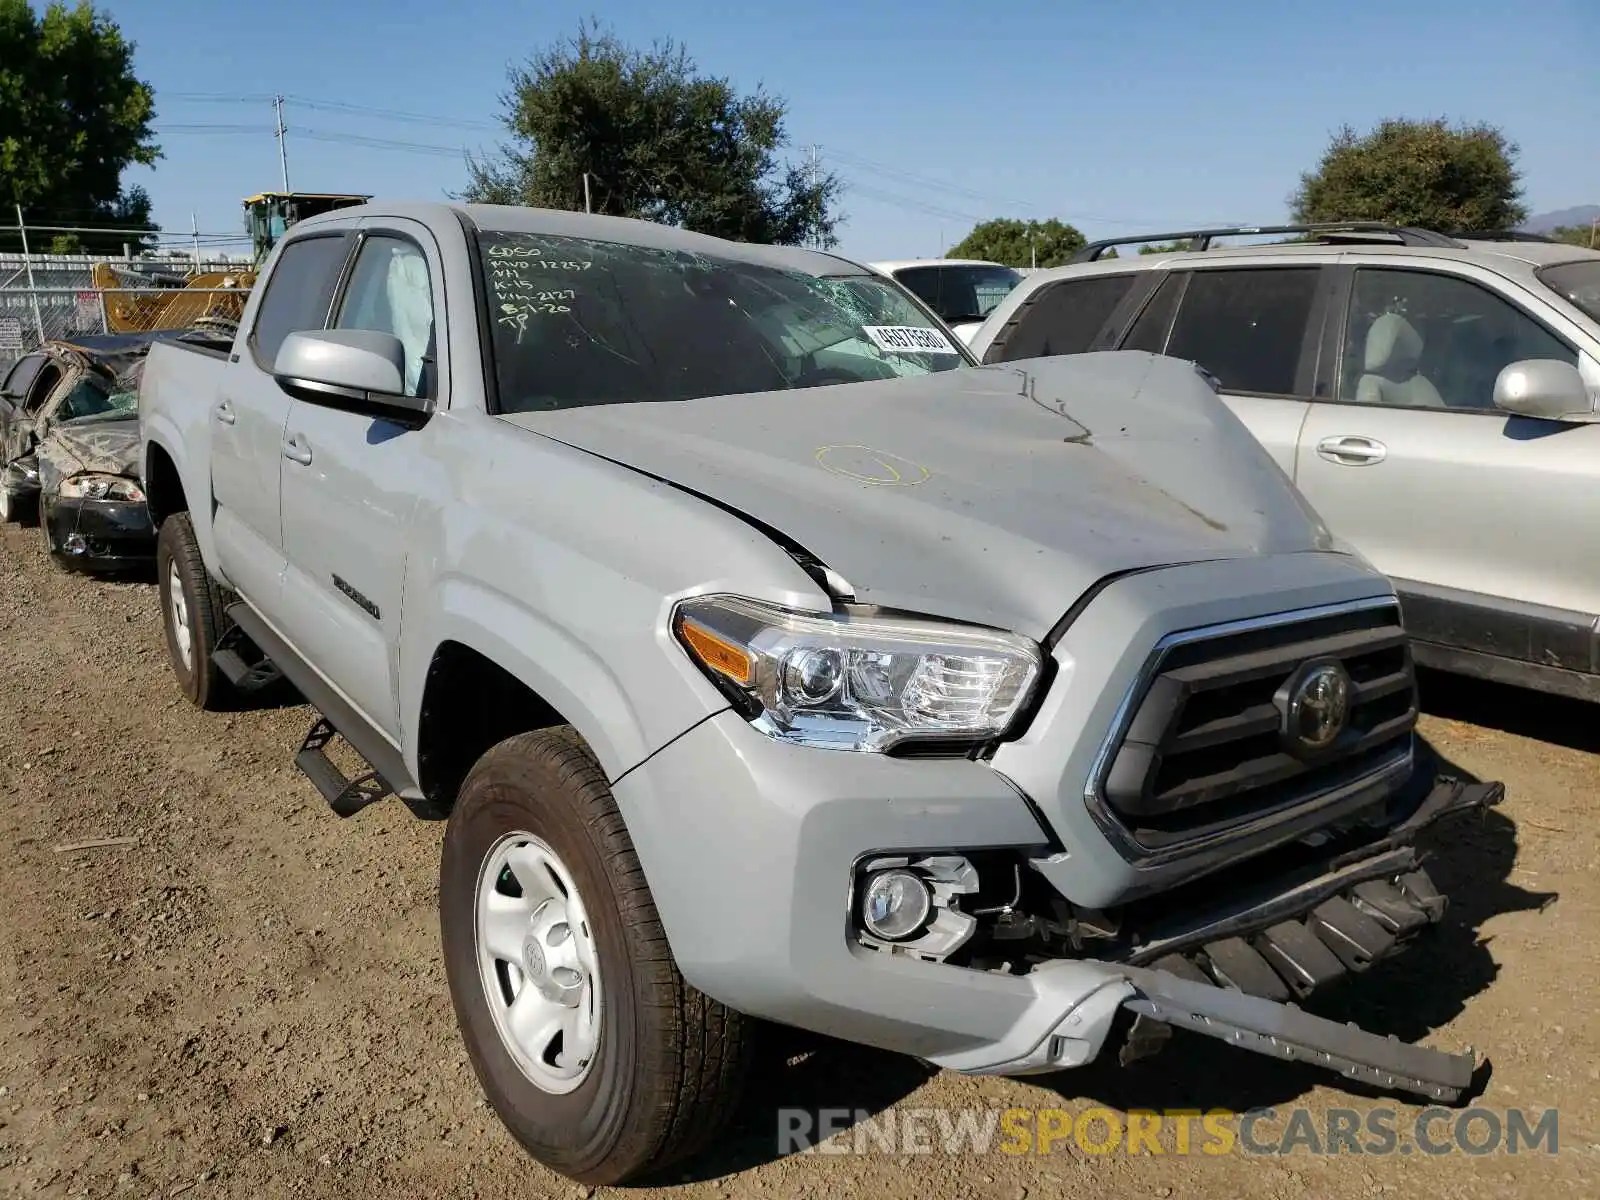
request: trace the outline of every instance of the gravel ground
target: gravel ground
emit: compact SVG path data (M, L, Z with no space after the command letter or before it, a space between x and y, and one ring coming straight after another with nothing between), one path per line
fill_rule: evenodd
M0 1092L0 1193L48 1196L572 1197L591 1194L528 1161L483 1104L454 1029L439 956L434 887L442 826L418 822L392 801L340 822L290 764L311 715L301 706L226 715L198 713L181 700L165 660L153 586L69 577L45 562L36 530L0 530ZM777 1155L777 1109L794 1106L906 1112L937 1108L1278 1108L1280 1132L1290 1108L1397 1109L1400 1130L1420 1110L1391 1098L1331 1088L1323 1075L1180 1034L1161 1056L1129 1070L1103 1066L1027 1081L967 1079L825 1040L773 1037L739 1125L711 1153L660 1182L658 1194L682 1197L1149 1197L1596 1196L1600 1177L1600 1024L1592 1001L1600 975L1593 933L1600 892L1592 796L1600 776L1600 728L1593 709L1451 680L1426 679L1427 739L1460 768L1507 782L1508 803L1485 822L1440 835L1434 875L1456 899L1443 928L1324 1011L1443 1048L1480 1047L1494 1064L1481 1105L1559 1110L1559 1153L1424 1156L1187 1154L1087 1155L1067 1140L1048 1154ZM136 838L135 844L62 849L105 838Z

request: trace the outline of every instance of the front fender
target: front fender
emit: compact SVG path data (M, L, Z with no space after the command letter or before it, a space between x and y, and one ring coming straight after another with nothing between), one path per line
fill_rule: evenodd
M477 582L458 577L440 581L427 625L432 648L428 654L410 656L405 669L402 700L407 714L405 756L413 777L418 777L418 737L428 670L437 647L453 640L501 667L552 706L582 735L612 782L676 736L727 705L719 693L690 669L655 676L651 686L641 686L639 678L627 680L578 636L524 606L513 597ZM635 664L646 671L653 664Z

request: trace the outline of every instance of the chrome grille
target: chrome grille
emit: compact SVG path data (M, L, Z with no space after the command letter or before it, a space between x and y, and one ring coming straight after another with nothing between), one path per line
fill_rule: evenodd
M1195 839L1211 840L1233 827L1358 791L1362 783L1406 760L1417 715L1414 666L1397 603L1387 602L1185 634L1164 641L1148 666L1091 797L1145 851L1169 850ZM1348 717L1342 733L1324 750L1309 752L1285 734L1286 687L1308 663L1339 663L1350 681Z

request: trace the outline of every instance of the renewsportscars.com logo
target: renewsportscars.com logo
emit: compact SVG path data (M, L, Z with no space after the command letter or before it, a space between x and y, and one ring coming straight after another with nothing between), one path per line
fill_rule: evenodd
M1557 1154L1559 1147L1559 1110L1430 1107L1414 1112L1382 1107L1365 1110L1332 1108L1318 1112L1299 1106L1287 1109L1119 1111L1097 1106L1077 1112L1061 1108L898 1108L877 1113L846 1109L779 1109L777 1147L780 1156L803 1152L842 1155L989 1155L1109 1154L1146 1155L1423 1155Z

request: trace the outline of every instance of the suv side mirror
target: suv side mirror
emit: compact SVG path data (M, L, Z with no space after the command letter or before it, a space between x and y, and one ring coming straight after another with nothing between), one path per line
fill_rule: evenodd
M280 347L273 365L273 378L285 392L307 402L394 420L413 422L432 413L432 401L425 397L405 395L405 349L400 339L389 333L365 330L330 330L289 333Z
M1597 420L1597 397L1592 394L1577 367L1567 362L1551 359L1530 359L1511 363L1502 369L1496 379L1493 392L1494 404L1500 409L1523 416L1563 422L1588 422Z

